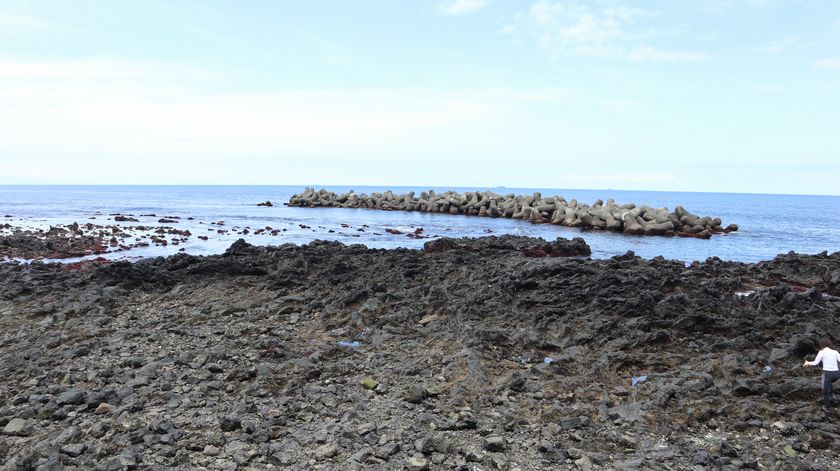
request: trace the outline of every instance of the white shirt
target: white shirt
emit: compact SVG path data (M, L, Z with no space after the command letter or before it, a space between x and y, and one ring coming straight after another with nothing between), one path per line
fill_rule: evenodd
M807 363L811 366L815 366L821 362L823 366L823 371L838 371L838 362L840 362L840 352L827 347L819 351L814 361Z

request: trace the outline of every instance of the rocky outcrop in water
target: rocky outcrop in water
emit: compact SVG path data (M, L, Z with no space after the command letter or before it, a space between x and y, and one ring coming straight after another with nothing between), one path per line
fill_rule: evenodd
M450 191L440 194L434 191L422 192L418 198L413 191L406 194L395 194L391 191L369 195L350 192L341 195L321 189L306 188L303 194L294 194L286 205L304 207L332 207L414 211L521 219L536 223L547 223L585 229L614 231L632 235L649 235L693 237L707 239L714 235L738 230L738 226L733 223L723 228L721 218L696 216L680 206L669 212L667 208L654 208L644 205L627 204L619 205L610 199L605 203L599 199L592 206L574 200L568 201L558 196L543 197L538 191L530 196L519 196L512 194L501 195L491 192L468 192L464 194Z
M424 250L383 250L329 242L262 248L238 241L223 255L206 257L179 255L133 263L0 265L0 461L5 469L525 469L839 469L840 425L819 407L819 371L801 369L802 355L813 355L821 335L840 340L840 253L809 256L786 254L758 264L729 263L713 258L690 265L660 258L645 261L631 253L605 260L534 255L543 252L579 253L580 242L501 237L430 241Z
M169 244L178 245L192 235L189 230L180 230L169 227L107 225L89 223L83 224L74 223L67 225L54 225L47 230L39 229L26 229L6 224L0 227L0 259L63 259L105 254L111 252L126 251L136 247L144 247L152 244L165 246ZM137 221L137 219L116 216L114 221Z
M115 235L103 230L92 231L75 224L67 227L53 227L45 231L19 230L6 234L0 234L0 258L20 258L24 259L41 258L67 258L106 253L109 249L109 241Z
M88 223L55 224L46 230L37 228L8 224L0 224L0 262L6 259L38 260L45 259L64 259L106 254L153 246L161 247L181 245L189 241L193 234L188 228L179 229L170 225L184 221L180 216L167 216L159 219L153 213L140 216L149 219L143 224L130 225L86 222ZM249 234L275 236L287 230L286 228L261 227L251 230L250 226L234 226L227 228L224 221L216 221L206 224L202 221L198 221L198 225L191 225L193 230L201 230L216 236L223 236L229 233L245 236ZM113 218L113 222L143 222L131 216L116 214ZM199 234L196 239L206 241L211 237ZM187 217L186 220L193 221L194 217ZM187 251L182 246L178 251Z

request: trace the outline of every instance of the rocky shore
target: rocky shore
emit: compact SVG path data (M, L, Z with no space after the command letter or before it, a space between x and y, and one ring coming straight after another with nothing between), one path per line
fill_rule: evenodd
M530 196L510 194L502 195L491 192L469 192L462 194L452 191L438 194L434 191L422 192L418 198L414 192L395 194L391 191L369 195L356 193L352 191L340 195L323 189L306 188L303 193L291 196L287 205L303 207L332 207L414 211L521 219L536 223L547 223L592 230L606 230L632 235L651 235L692 237L707 239L713 235L737 231L738 226L732 223L723 228L721 219L714 217L699 217L679 205L672 212L665 208L654 208L644 205L626 204L618 205L611 199L604 203L601 199L590 205L558 196L543 197L539 191Z
M522 469L840 469L840 418L819 408L819 372L800 368L803 355L813 355L821 335L840 340L840 253L808 256L789 254L756 265L715 260L690 264L662 259L644 260L632 254L592 261L584 241L490 238L428 241L425 250L381 250L329 242L261 248L237 241L224 255L201 257L182 254L133 263L0 264L0 462L3 470L242 469Z
M15 225L8 223L0 224L0 263L5 259L34 260L75 258L119 252L151 246L163 247L170 246L178 246L189 241L194 235L189 229L179 228L182 218L178 216L169 216L161 218L154 214L139 215L142 220L132 215L114 214L100 222L54 224L47 229L23 227L19 222ZM276 236L287 229L277 229L269 226L253 229L249 227L227 227L224 221L213 221L208 223L197 221L201 232L195 238L202 241L215 237L231 234L246 236L250 234ZM183 218L193 222L192 217ZM195 230L197 225L190 224Z
M42 259L60 259L81 257L129 250L133 248L154 245L164 246L170 244L177 245L188 240L193 234L188 230L181 230L171 226L129 226L112 224L84 223L73 222L67 225L60 224L52 226L47 230L41 229L29 229L7 224L0 226L0 258L33 260ZM136 218L114 214L114 222L139 222ZM160 219L158 223L167 224L177 223L177 219Z

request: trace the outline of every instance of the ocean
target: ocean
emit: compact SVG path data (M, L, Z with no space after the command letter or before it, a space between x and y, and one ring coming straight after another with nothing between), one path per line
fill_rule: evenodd
M327 186L322 188L340 193L353 189L356 193L424 191L428 189L465 191L490 190L499 193L530 194L538 190L545 196L560 196L591 204L598 199L672 209L679 204L697 215L723 218L723 224L737 223L739 231L705 240L675 237L631 236L606 232L588 231L545 224L535 225L526 221L430 213L333 208L300 208L283 206L292 194L303 192L304 186L0 186L0 223L27 228L47 228L51 225L94 222L98 224L156 225L159 217L178 216L182 219L174 227L190 230L194 235L208 235L206 242L194 237L178 246L152 246L107 254L107 258L130 259L170 255L180 251L198 255L221 253L239 237L258 245L303 244L319 239L335 240L348 244L363 244L372 248L421 247L428 239L415 240L404 235L387 233L384 229L395 229L405 233L423 227L423 234L433 237L472 237L509 234L541 237L546 239L583 237L591 247L595 258L606 258L632 251L645 258L660 256L687 262L715 257L725 260L751 262L771 259L778 254L791 251L808 254L840 251L840 196L825 196L565 189ZM110 214L134 215L140 223L116 223ZM266 227L280 229L278 234L253 234L254 229ZM212 223L220 221L232 232L220 235ZM275 203L274 207L260 207L255 204L269 200ZM236 233L247 227L250 233L244 236ZM154 213L156 217L139 217Z

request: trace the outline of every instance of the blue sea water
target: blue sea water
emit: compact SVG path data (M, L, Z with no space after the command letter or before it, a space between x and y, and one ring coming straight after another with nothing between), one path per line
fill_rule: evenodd
M248 227L251 233L243 237L252 244L275 245L286 243L304 244L316 239L337 240L348 244L359 243L375 248L420 247L427 241L386 233L386 227L408 232L421 227L425 235L435 237L454 237L510 234L542 237L546 239L582 237L590 244L595 258L607 258L630 250L645 258L659 256L686 261L701 260L714 256L727 260L753 262L770 259L778 254L792 251L809 254L840 251L840 196L824 196L557 189L487 188L432 188L437 191L454 190L461 191L489 190L499 193L529 194L539 190L544 197L556 195L592 204L595 200L612 198L619 204L632 203L672 209L679 204L697 215L722 217L724 224L737 223L740 231L703 240L674 237L636 237L607 232L587 231L545 224L535 225L525 221L430 213L333 208L299 208L283 206L292 194L303 192L304 186L0 186L0 224L46 229L54 224L87 223L133 225L156 225L160 216L181 216L178 229L189 229L194 235L186 243L176 246L140 248L108 255L112 258L134 258L174 254L182 249L187 253L208 255L222 252L241 235L234 233ZM342 192L352 189L358 193L423 191L431 188L399 187L332 187L327 190ZM109 215L115 213L130 214L139 219L140 223L115 223ZM267 233L254 235L253 230L267 226L285 230L274 236ZM213 222L224 221L228 234L219 234ZM255 204L267 200L274 202L275 207L259 207ZM194 236L205 234L210 240L203 241ZM157 217L139 217L152 212Z

